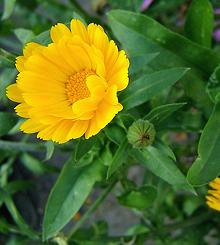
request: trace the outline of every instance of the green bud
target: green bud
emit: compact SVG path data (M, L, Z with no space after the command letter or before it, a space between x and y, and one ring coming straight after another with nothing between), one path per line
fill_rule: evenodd
M155 130L154 126L149 121L140 119L136 121L129 127L127 136L129 143L133 145L134 148L143 148L147 146L152 144L155 138L156 131Z

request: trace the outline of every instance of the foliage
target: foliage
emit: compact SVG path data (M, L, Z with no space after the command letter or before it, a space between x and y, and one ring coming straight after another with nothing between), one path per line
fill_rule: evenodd
M152 241L156 244L209 244L214 238L219 242L220 217L209 210L205 203L208 183L220 175L220 61L219 44L213 39L212 34L215 27L215 8L220 7L218 1L199 0L187 1L183 0L153 1L147 10L141 8L143 1L99 0L87 1L86 6L74 0L60 1L33 0L29 1L19 0L5 0L0 3L1 18L0 41L0 219L0 244L15 245L24 244L94 245L145 244L146 241ZM27 43L33 41L46 45L50 43L49 28L57 22L69 23L72 17L81 19L85 23L95 22L102 25L110 37L118 42L119 46L126 51L130 61L129 76L129 87L119 94L119 100L124 108L109 125L97 135L88 140L83 138L60 145L50 142L44 142L23 134L18 130L21 122L12 110L14 106L5 96L7 86L16 80L15 57L22 53L22 47ZM139 121L151 123L157 133L152 145L137 148L127 136L132 124ZM103 204L105 213L112 213L119 208L135 217L136 223L124 224L122 210L121 219L125 229L115 235L109 219L101 221L95 218ZM140 133L139 141L151 135L141 134L144 129L138 124L136 130ZM109 211L105 204L114 199L116 203ZM137 180L131 177L134 172L134 168L138 169ZM104 200L109 195L110 199Z

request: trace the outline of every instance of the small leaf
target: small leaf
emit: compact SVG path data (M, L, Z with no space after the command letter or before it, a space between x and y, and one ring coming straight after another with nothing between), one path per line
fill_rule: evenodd
M4 7L3 11L2 20L8 19L11 15L13 12L14 6L16 2L16 0L4 0Z
M42 45L47 45L51 42L50 35L50 31L48 30L46 31L45 31L34 37L32 41L35 42L36 42Z
M125 234L125 235L130 236L134 236L150 232L150 229L144 225L142 224L136 224L138 225L134 225L127 230Z
M39 175L47 173L55 173L59 172L59 169L53 166L51 166L47 164L40 161L34 157L29 154L25 153L21 156L21 161L26 168L30 171L37 175Z
M12 54L1 48L0 49L0 66L4 67L13 68L14 68L15 64L15 57L16 59L15 55Z
M77 143L74 149L74 158L75 162L79 162L80 159L84 157L87 153L89 153L90 149L91 151L93 147L97 145L97 138L93 138L95 137L92 138L87 140L80 138Z
M33 183L31 181L23 180L14 180L16 181L12 181L6 184L6 186L4 186L4 190L10 194L11 195L12 195L17 192L20 191L26 190L31 188L33 187Z
M152 186L144 186L140 188L135 190L130 191L118 197L119 203L123 205L131 208L135 208L141 210L143 210L151 206L153 203L157 195L157 189Z
M32 41L32 40L35 36L33 32L31 30L20 28L16 29L15 28L14 32L16 36L23 45L31 41Z
M158 149L152 146L149 146L143 150L133 150L133 152L132 152L134 156L142 165L148 169L157 176L159 177L176 188L179 188L184 189L189 191L193 191L193 189L187 182L185 177L179 169L175 164L173 160L168 156L164 154L165 153L158 150Z
M126 162L127 156L127 154L129 146L127 139L124 139L122 143L119 146L116 152L115 153L111 163L110 164L107 174L107 179L110 178L111 175L125 162Z
M160 71L150 74L144 76L135 81L133 81L125 91L120 94L120 100L124 107L124 109L128 109L127 110L144 103L148 101L153 97L161 93L161 91L170 87L171 86L183 76L189 69L187 68L170 68L172 69L168 69Z
M34 240L38 239L38 235L27 225L17 209L14 203L9 194L4 191L5 190L0 189L0 194L1 200L2 202L2 199L6 206L14 221L22 231L26 235Z
M217 66L209 79L209 81L207 85L207 93L208 93L211 100L215 103L217 101L217 97L219 93L220 95L220 65L218 66Z
M156 126L159 124L171 115L177 110L178 110L183 107L187 103L172 103L174 104L170 104L162 105L152 109L152 110L143 118L148 120Z
M44 161L46 161L50 160L54 152L54 147L55 149L54 144L52 141L47 141L45 145L46 147L46 156Z
M188 10L185 25L185 32L187 37L193 41L204 46L209 48L211 47L212 35L214 24L214 15L212 5L209 0L193 0Z
M220 166L219 162L220 156L220 101L218 101L215 106L211 115L206 125L203 130L199 143L198 148L198 156L197 158L191 167L188 172L187 178L189 182L193 185L197 186L206 184L215 178L220 174Z
M6 134L14 127L17 122L17 119L14 114L7 112L0 112L0 136L2 136Z
M104 129L104 131L109 140L115 143L115 144L120 145L122 142L126 137L125 131L122 128L115 124L110 124L109 126Z
M66 163L63 168L61 173L52 189L48 199L44 217L43 226L43 239L45 240L50 238L62 229L72 218L81 207L91 191L95 182L101 180L101 178L105 169L104 165L97 159L92 162L94 163L81 167L75 167L72 157Z

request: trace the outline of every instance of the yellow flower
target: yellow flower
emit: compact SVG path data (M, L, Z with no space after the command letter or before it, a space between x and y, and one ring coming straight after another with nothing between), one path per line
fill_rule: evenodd
M128 84L128 72L129 62L124 51L119 51L113 40L109 40L106 34L101 26L91 23L86 27L80 20L72 19L70 26L70 30L66 25L60 23L52 27L50 33L52 41L47 47L33 42L26 45L23 52L23 56L17 57L16 64L19 73L15 84L10 85L7 89L7 95L11 100L20 103L15 108L16 113L21 117L26 118L25 122L21 126L21 130L26 133L38 133L36 137L46 140L52 140L59 143L63 143L82 136L83 135L88 138L96 134L110 122L114 117L123 107L118 101L117 92L126 88Z
M209 207L218 211L220 211L220 178L216 178L216 179L209 183L209 185L212 189L208 191L208 195L206 197L207 201L206 202Z

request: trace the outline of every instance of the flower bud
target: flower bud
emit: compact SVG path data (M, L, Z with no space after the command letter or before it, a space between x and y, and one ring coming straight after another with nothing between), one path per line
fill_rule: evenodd
M133 145L134 148L143 148L147 146L152 144L155 138L156 131L155 130L154 126L149 121L140 119L136 121L129 127L127 136L129 143Z

